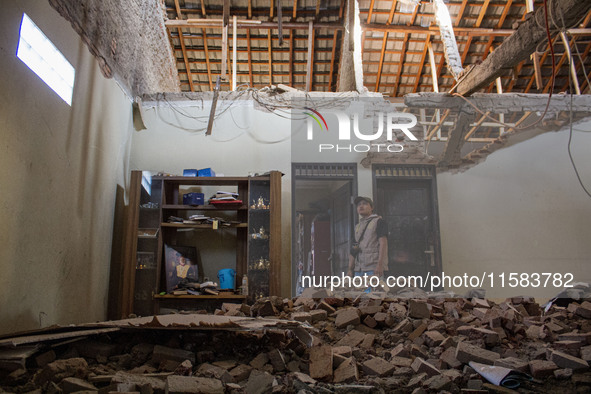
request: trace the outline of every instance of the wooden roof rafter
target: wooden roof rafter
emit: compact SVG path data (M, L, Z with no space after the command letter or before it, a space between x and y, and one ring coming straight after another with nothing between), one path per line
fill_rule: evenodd
M383 66L386 49L389 33L385 32L382 42L382 46L378 68L375 87L375 92L379 92L379 87ZM392 0L392 3L387 25L391 24L394 14L396 8L397 0ZM402 57L402 52L401 55Z
M190 87L191 91L195 91L194 88L193 81L190 64L188 58L187 49L186 49L183 35L182 28L177 28L181 47L182 54L184 59L185 66ZM174 0L177 13L177 19L181 20L182 19L180 7L179 0Z

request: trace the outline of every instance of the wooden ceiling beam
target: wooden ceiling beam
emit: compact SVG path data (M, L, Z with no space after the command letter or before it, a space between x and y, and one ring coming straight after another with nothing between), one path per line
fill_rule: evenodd
M177 28L183 57L191 91L194 91L193 81L191 73L190 63L189 62L184 40L183 35L181 27ZM175 5L177 12L177 19L179 20L182 18L180 9L179 0L175 0Z
M496 27L498 29L502 29L502 27L510 9L512 4L513 0L507 0L507 2L504 7L503 11L500 17ZM484 53L482 58L483 60L488 56L490 48L492 45L495 37L491 36L488 41L485 48Z
M431 128L428 133L426 139L427 141L431 140L434 134L439 130L450 113L450 109L447 109L444 114L436 125Z
M532 75L529 82L524 91L525 93L529 93L530 90L535 80L535 75ZM546 59L550 54L551 53L548 47L540 59L540 65L543 65ZM556 41L559 37L554 37L551 45L555 45Z
M533 16L522 23L513 35L509 37L490 55L481 63L472 68L456 85L455 90L462 95L469 95L486 86L495 79L502 75L504 68L515 66L535 51L537 46L546 39L546 31L544 27L537 24L544 19L544 6L535 11ZM551 15L561 15L566 26L571 26L579 20L581 14L586 14L591 8L591 2L587 1L583 2L579 0L563 0L559 2L551 2L549 6Z
M211 74L211 70L209 56L209 52L208 47L206 30L202 28L202 36L204 44L205 59L206 61L207 68L207 72L210 89L212 92L214 88Z
M336 52L337 41L338 31L334 31L333 33L332 54L331 58L329 76L328 87L328 91L332 91L332 87L333 85L332 83L333 79L334 67Z
M409 34L405 33L402 42L402 50L399 61L395 83L395 86L393 92L393 96L396 97L400 83L400 78L401 78L404 61L406 54L407 42L410 36ZM415 21L418 11L419 7L417 6L414 11L412 15L409 23L409 27L413 25ZM390 28L391 26L385 26Z
M533 111L531 112L541 111L543 112L546 107L548 100L548 94L535 94L513 93L495 94L477 93L470 97L464 98L444 93L432 93L423 92L404 95L404 102L407 107L416 108L434 108L458 110L466 104L466 99L482 111L490 111L495 113L504 112L502 113ZM571 97L564 95L553 95L550 109L554 112L567 111L571 108ZM572 97L572 110L578 112L587 112L591 106L591 96L581 95Z
M405 33L422 34L439 35L440 31L435 27L431 27L377 24L378 23L367 24L361 23L361 29L367 31L377 31L395 33ZM510 36L516 31L511 29L484 28L470 27L454 27L454 34L457 36ZM216 19L206 19L172 20L165 21L165 26L169 28L204 28L221 29L223 25ZM241 29L278 29L278 22L262 21L259 23L252 23L252 21L238 20L237 27ZM339 22L319 22L314 24L316 29L339 30L344 30L343 24ZM307 22L284 22L282 25L283 29L307 30ZM591 35L591 28L571 28L566 31L572 35Z
M425 61L430 43L430 36L427 36L427 37L424 44L420 62L419 63L419 68L417 73L415 76L415 84L412 91L417 92L419 86L422 73L424 66Z
M273 85L272 70L272 47L271 34L272 30L270 28L268 31L268 57L269 77L269 86Z
M294 86L293 69L293 42L294 44L293 30L290 30L290 38L289 59L289 68L290 86Z
M369 24L371 23L371 19L374 6L375 0L370 0L370 2L367 19L366 18L366 23ZM365 54L365 42L367 35L369 31L367 30L363 30L362 42L361 46L362 52L362 57L364 52Z
M378 68L376 81L375 88L375 92L379 91L380 80L385 56L388 37L389 33L385 31L382 41L382 46ZM393 0L392 3L391 10L388 21L387 20L387 25L390 25L392 21L397 2L397 0Z
M248 62L248 70L249 75L250 87L253 87L254 85L252 69L251 48L250 32L251 31L247 30L247 42Z
M314 30L313 23L311 20L309 23L308 38L309 36L308 47L307 64L306 71L307 69L306 78L306 91L313 91L313 69L314 47Z
M375 86L374 90L375 92L379 92L380 79L381 79L385 53L388 37L388 33L384 33L384 35L382 43L382 47L380 55L380 58L377 70L377 74Z
M292 19L295 20L297 16L297 0L294 0L293 4L293 8Z
M439 161L438 165L445 166L452 164L456 164L461 161L461 151L464 144L468 129L473 121L474 121L475 115L471 108L465 107L466 110L460 109L454 126L451 130L447 139L442 157Z
M478 18L475 24L475 28L479 28L482 22L489 4L490 0L485 0L481 7ZM464 45L464 50L461 58L462 60L462 64L465 64L465 61L470 48L473 37L474 36L468 36L468 37Z

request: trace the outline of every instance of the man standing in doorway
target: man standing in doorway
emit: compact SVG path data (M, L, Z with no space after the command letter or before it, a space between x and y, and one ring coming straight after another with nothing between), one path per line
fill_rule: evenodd
M355 229L354 239L349 258L348 276L362 276L364 275L381 277L388 268L388 230L387 223L379 216L373 213L373 202L370 198L359 196L354 201L357 211L360 216L360 220Z

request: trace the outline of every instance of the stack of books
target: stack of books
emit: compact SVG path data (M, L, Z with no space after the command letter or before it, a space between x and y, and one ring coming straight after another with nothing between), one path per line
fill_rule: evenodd
M242 204L242 200L239 199L239 195L238 193L223 191L217 191L215 195L214 195L209 199L209 203L213 205L217 205L230 204L234 205L237 204Z

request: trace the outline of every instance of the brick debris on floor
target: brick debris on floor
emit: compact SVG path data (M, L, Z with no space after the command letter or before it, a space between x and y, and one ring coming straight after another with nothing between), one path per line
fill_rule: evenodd
M0 392L70 393L75 392L208 393L411 393L441 392L459 393L516 392L489 383L468 364L472 362L508 368L530 374L534 379L516 388L517 392L591 392L591 374L588 363L591 359L591 302L581 300L551 305L546 312L531 298L517 297L498 303L478 298L381 298L366 295L355 298L331 298L323 291L307 290L302 297L291 300L274 297L259 300L253 305L225 304L213 314L177 314L47 330L19 336L0 338Z

